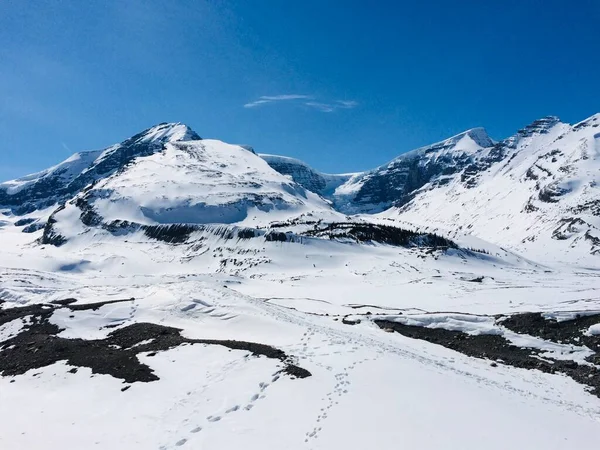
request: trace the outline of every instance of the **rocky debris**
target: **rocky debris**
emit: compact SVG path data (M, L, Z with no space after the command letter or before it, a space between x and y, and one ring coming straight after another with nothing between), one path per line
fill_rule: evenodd
M317 227L313 230L309 230L305 235L316 237L327 237L330 239L349 239L358 243L374 242L403 247L425 247L439 249L457 248L456 244L448 239L433 233L423 233L392 226L367 223L349 222L347 223L331 223L323 227Z
M171 224L167 225L161 225L143 226L144 233L149 238L172 244L181 243L187 241L191 234L199 228L199 226L183 224Z
M265 240L269 242L287 242L288 240L288 236L286 233L274 231L269 231L265 236Z
M355 317L350 317L346 316L342 318L342 323L348 325L356 325L361 323L361 321L359 318Z
M483 276L478 276L480 277L474 277L476 278L465 280L469 282L482 283L484 279L484 277Z
M284 368L283 372L293 377L303 379L301 378L306 378L311 376L311 373L305 369L302 368L293 364L289 364Z
M131 233L142 230L145 236L151 239L171 244L180 244L188 242L194 232L210 231L214 235L226 240L233 240L236 236L240 239L248 239L261 236L261 232L251 228L234 228L226 226L215 226L200 224L187 224L183 223L148 225L143 225L138 223L120 220L116 220L109 223L105 222L103 217L91 206L86 195L75 200L75 205L81 210L80 217L83 224L90 227L99 227L116 236ZM44 245L61 246L67 242L66 238L56 231L55 226L56 222L55 215L65 209L63 204L54 212L43 226L44 232L38 243Z
M597 354L593 362L600 365L600 336L588 336L585 332L590 326L600 323L600 313L590 315L588 314L583 314L570 320L558 321L553 318L546 318L540 313L525 313L513 315L500 320L499 323L506 328L517 333L531 335L546 340L561 344L584 345L594 351Z
M552 232L552 238L558 240L566 240L570 238L583 230L587 230L592 226L580 218L569 217L571 218L563 218L558 222L559 226Z
M108 304L132 301L133 299L117 300L87 304L75 304L75 299L66 299L52 303L0 309L0 325L19 319L28 318L20 332L15 336L0 343L0 375L7 376L21 375L32 369L39 369L63 360L75 367L89 367L93 373L106 374L123 380L128 383L137 382L151 382L159 379L152 369L137 358L140 353L150 355L182 345L218 345L234 350L246 351L255 356L261 356L282 361L286 365L282 371L297 378L309 377L311 373L291 363L289 357L281 350L265 344L232 340L188 339L180 334L182 330L153 323L135 323L115 329L106 338L93 340L64 338L57 335L63 330L49 320L57 309L64 308L74 311L94 310Z
M556 183L552 183L545 186L539 191L538 195L538 199L546 203L558 203L560 198L564 195L570 191L560 186Z
M45 228L46 224L45 222L41 221L37 221L33 223L24 227L21 231L24 233L32 233L36 232Z
M53 245L58 247L66 243L66 238L56 231L55 227L56 221L55 215L66 208L64 204L59 207L52 213L48 219L44 228L43 235L39 240L40 244L45 245Z
M554 320L546 320L540 313L524 313L498 319L498 323L512 331L537 337L558 343L568 343L580 346L585 345L596 353L587 359L592 365L582 364L572 360L555 359L546 355L540 356L543 351L538 349L515 346L503 336L491 334L472 335L460 331L401 324L395 321L374 319L374 322L383 330L388 332L392 330L410 338L419 339L448 348L472 357L492 360L492 366L498 362L522 369L535 369L549 374L563 373L579 383L588 386L593 395L600 397L600 368L595 365L600 365L600 336L586 336L585 331L593 324L600 323L600 315L585 316L561 322Z
M24 218L17 220L14 224L14 226L19 227L25 226L31 224L37 220L38 219L32 218Z

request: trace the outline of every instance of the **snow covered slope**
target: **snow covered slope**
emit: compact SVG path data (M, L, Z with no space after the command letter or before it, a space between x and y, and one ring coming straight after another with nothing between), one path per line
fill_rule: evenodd
M77 153L58 165L37 173L29 175L19 179L6 182L0 184L0 207L10 208L17 214L22 215L40 209L59 204L73 196L89 184L111 175L128 164L136 157L150 155L162 147L165 143L201 139L197 134L188 127L182 124L171 124L163 123L148 129L120 143L102 150Z
M8 230L0 231L3 256L0 262L0 406L0 448L96 449L263 448L360 450L397 441L424 450L456 447L467 450L518 447L565 450L589 447L600 438L600 400L567 375L518 368L491 358L470 357L446 347L379 328L374 320L409 320L484 333L509 333L494 324L493 315L530 311L565 315L598 310L598 272L541 267L505 253L494 255L400 247L314 237L295 242L268 241L261 237L219 236L210 229L192 233L184 243L167 243L149 237L142 231L115 236L91 231L60 246L19 244ZM556 344L526 336L520 339L546 353L542 357L582 359L592 353L581 345ZM302 379L289 373L303 373L290 364L311 373ZM542 363L534 354L532 364Z
M565 124L555 117L547 117L537 120L507 139L495 143L482 128L471 129L438 143L403 154L389 163L370 171L353 175L333 190L324 189L325 181L318 172L298 161L286 158L269 156L270 165L282 173L289 174L302 184L329 199L337 210L346 214L373 214L402 223L411 223L452 237L469 234L543 261L559 261L597 266L597 256L600 252L600 113L574 125Z
M427 226L431 229L466 232L513 249L538 260L562 260L586 264L596 259L588 256L600 253L600 114L572 126L561 122L555 118L546 118L535 122L515 135L490 147L478 150L460 172L434 179L412 192L407 203L402 202L383 214L387 217L396 218Z
M120 144L102 151L78 154L61 164L38 174L5 183L1 187L3 205L11 208L16 215L52 205L58 209L51 214L51 235L65 238L87 232L92 227L126 222L144 225L161 224L250 224L254 226L314 212L331 219L340 217L325 200L274 170L251 150L214 140L201 140L197 134L182 124L162 124L147 130ZM24 221L35 220L30 214Z
M457 173L469 165L474 155L482 149L494 144L483 128L476 128L452 137L444 141L411 151L374 170L353 176L350 180L336 189L332 196L334 202L338 209L347 213L375 213L380 212L392 206L405 203L410 199L413 192L429 182L447 177Z
M329 206L318 197L270 168L267 164L253 153L241 147L214 140L167 143L162 150L146 157L139 157L118 173L96 184L81 197L91 205L107 220L126 220L144 223L237 223L246 220L249 214L258 215L273 211L272 219L276 220L278 210L290 210L298 214L306 210L322 208L328 210Z
M589 254L575 235L557 240L544 261L509 250L499 223L513 213L512 198L532 205L509 216L514 239L527 231L529 217L548 224L576 204L578 216L591 225L597 213L596 193L597 117L572 127L547 118L503 142L493 143L480 128L405 155L374 171L348 177L326 176L295 160L257 155L248 148L203 139L182 124L161 124L106 150L79 154L47 171L0 185L0 262L0 449L271 449L460 448L465 450L518 448L567 450L594 447L600 438L600 274L594 266L556 264L566 245L577 255ZM491 217L461 228L460 223L481 212Z

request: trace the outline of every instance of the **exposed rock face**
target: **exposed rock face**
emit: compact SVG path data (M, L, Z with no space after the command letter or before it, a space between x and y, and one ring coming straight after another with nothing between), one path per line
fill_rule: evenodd
M147 156L161 150L166 142L172 142L201 139L199 135L185 125L164 123L150 128L118 144L103 150L77 153L62 163L44 171L9 182L0 184L0 207L9 207L17 214L24 214L58 204L62 203L72 197L90 184L107 177L115 172L124 168L136 157Z
M598 175L600 171L600 114L573 126L560 122L555 116L537 120L514 135L488 148L483 148L469 157L470 163L443 183L434 179L411 194L410 202L395 203L398 208L387 212L388 216L447 230L462 230L540 259L566 257L565 261L574 260L567 254L600 254L600 217L597 206L600 195L598 188Z
M296 183L311 191L327 197L331 195L336 188L350 179L352 174L342 174L338 175L326 174L317 171L313 169L305 163L297 159L281 156L263 154L259 154L273 169L282 174L290 176Z
M318 172L314 170L304 163L298 160L291 158L268 155L260 155L271 167L280 173L291 176L294 181L312 192L321 193L323 192L327 184L324 176Z
M382 214L389 220L402 220L448 233L465 232L519 251L528 252L534 247L545 256L583 250L585 254L600 254L600 224L598 178L600 169L600 113L572 126L552 116L537 120L503 141L494 142L483 128L474 128L440 142L408 152L373 170L361 173L337 175L324 174L293 158L255 153L249 146L230 146L219 141L203 140L187 126L179 124L160 124L104 150L77 154L60 164L37 174L0 184L0 208L7 208L19 216L35 211L68 203L79 208L81 222L87 226L123 221L145 225L187 223L238 223L252 219L250 211L269 223L264 213L286 210L300 214L317 214L314 219L336 221L350 214ZM42 217L26 217L16 223L24 232L35 233L45 226L49 211ZM68 213L57 210L46 227L45 241L53 241L64 234L57 231L56 221ZM288 218L276 217L273 222Z
M344 212L353 213L359 212L368 213L377 213L385 210L393 206L402 206L412 199L416 191L428 183L444 184L449 181L450 177L473 165L476 159L476 153L482 149L492 147L493 143L483 128L475 128L435 144L411 151L372 171L357 175L344 185L337 189L333 196L334 203Z
M466 232L525 253L533 250L543 258L566 251L577 253L581 247L585 254L600 254L600 224L598 178L600 169L600 113L572 126L561 122L557 117L551 116L536 120L510 137L498 142L492 141L483 128L472 129L441 142L406 153L379 168L353 176L330 192L321 192L322 181L313 175L315 171L302 163L289 164L273 163L273 167L284 173L290 174L309 189L314 189L331 200L337 210L346 214L365 213L383 213L388 219L398 219L450 232ZM559 248L553 244L563 240Z

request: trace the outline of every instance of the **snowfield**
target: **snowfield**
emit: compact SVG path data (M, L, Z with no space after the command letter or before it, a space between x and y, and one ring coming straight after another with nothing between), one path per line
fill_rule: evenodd
M577 206L596 201L597 152L591 137L597 115L578 126L546 121L529 135L502 141L508 152L481 171L469 188L460 181L469 164L482 164L498 144L479 128L416 151L366 174L324 175L296 160L254 153L246 148L203 139L182 124L161 124L103 151L83 153L54 168L0 186L0 408L0 449L361 449L369 448L460 449L591 449L600 439L600 265L590 239L597 225L594 204L576 213ZM401 203L379 202L390 194L360 190L385 183L368 181L393 175L394 184L416 166L447 163L445 175L433 176ZM552 239L552 226L566 214L578 214L588 224L565 239ZM531 201L537 210L523 213L521 206L552 182L560 202ZM574 168L568 172L555 168L543 183L523 178L534 164ZM549 161L535 162L557 146ZM522 242L525 234L535 234L535 240ZM587 160L578 157L585 146Z

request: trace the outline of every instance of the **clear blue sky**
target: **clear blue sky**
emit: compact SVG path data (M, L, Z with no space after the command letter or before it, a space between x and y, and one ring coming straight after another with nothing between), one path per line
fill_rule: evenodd
M182 121L204 137L255 146L256 151L299 157L322 171L353 171L371 168L411 149L476 126L485 126L494 139L504 138L538 117L555 115L574 123L600 111L600 2L596 0L564 1L433 1L269 0L221 1L3 0L0 10L0 179L7 179L45 168L78 151L105 147L162 121Z

